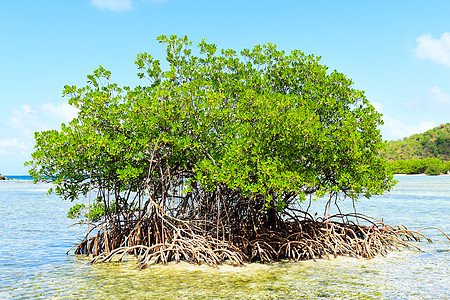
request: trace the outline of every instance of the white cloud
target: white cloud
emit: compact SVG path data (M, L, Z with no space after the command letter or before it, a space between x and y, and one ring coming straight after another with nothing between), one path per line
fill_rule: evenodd
M37 111L32 110L31 105L23 104L20 110L14 110L10 119L10 121L13 126L13 131L20 130L21 135L32 136L35 129L39 128L40 131L43 125L37 116Z
M439 87L435 86L425 90L425 93L421 94L417 94L410 99L405 100L400 102L402 108L409 112L416 112L432 114L440 119L448 119L448 113L450 110L450 94L445 94Z
M128 10L132 9L134 0L91 0L91 4L95 6L100 9L105 9L110 10L116 12L128 11ZM167 2L170 0L142 0L140 1L155 4L162 4Z
M415 54L420 58L425 59L430 59L440 64L443 64L450 67L450 32L446 32L438 39L433 38L430 34L426 34L419 37L416 40L418 44L415 50Z
M0 154L7 154L15 152L17 152L18 149L22 150L26 150L27 148L26 144L22 141L20 141L16 138L9 138L5 139L0 139Z
M432 87L429 91L429 96L428 98L431 106L442 110L443 109L449 109L450 107L450 95L444 93L436 86Z
M78 109L66 103L62 103L57 105L50 103L46 103L39 106L32 106L25 104L12 111L8 123L3 124L2 131L0 137L0 165L2 174L25 174L26 170L23 166L24 161L30 160L30 155L35 143L34 136L34 132L39 131L60 128L61 123L67 123L77 116Z
M50 103L45 103L47 104L42 105L41 110L48 113L53 116L56 117L60 118L63 122L67 122L71 120L76 117L77 117L78 109L73 106L68 104L69 103L64 103L58 106L56 106Z
M385 140L397 140L409 136L413 134L421 133L438 126L434 121L422 121L417 124L408 124L404 123L398 119L392 118L384 114L382 117L384 124L381 128L382 135ZM371 103L375 108L377 112L382 113L383 108L381 104L376 102Z
M389 140L397 140L409 136L413 134L422 133L437 126L439 126L433 121L422 121L417 124L406 124L397 119L389 117L385 115L383 116L384 124L382 130L383 134L383 138Z
M117 12L126 11L131 9L132 7L132 1L130 0L91 0L91 3L95 6L101 9L105 9Z
M10 120L10 128L9 136L13 135L15 137L20 137L23 142L28 145L33 143L34 132L51 129L58 129L61 123L66 123L76 117L78 109L66 103L62 103L61 105L55 105L50 103L46 103L35 109L26 104L21 106L21 108L13 111Z

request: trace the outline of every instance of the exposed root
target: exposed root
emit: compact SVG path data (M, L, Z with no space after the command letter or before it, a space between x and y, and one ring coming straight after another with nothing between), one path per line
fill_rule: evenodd
M432 226L428 226L428 227L421 228L421 229L417 231L417 233L421 233L419 232L426 229L434 229L440 231L450 242L450 238L449 235L448 235L443 231L437 227Z
M181 220L167 216L159 206L154 205L149 213L140 216L139 211L132 211L127 214L117 215L97 228L96 234L76 245L75 254L93 254L92 263L120 261L128 254L134 255L138 261L138 267L141 269L153 264L185 261L195 264L206 264L215 267L228 260L232 265L240 266L247 262L257 261L265 263L282 260L296 261L344 256L359 258L372 258L378 255L386 255L388 251L408 247L421 250L411 242L423 240L432 241L419 231L408 230L403 226L392 226L373 220L366 216L361 217L370 221L368 225L358 225L351 221L339 222L334 219L343 220L341 214L318 220L308 218L292 220L277 219L276 229L261 226L250 229L240 226L218 226L213 222L202 220ZM348 214L346 218L355 216L355 214Z

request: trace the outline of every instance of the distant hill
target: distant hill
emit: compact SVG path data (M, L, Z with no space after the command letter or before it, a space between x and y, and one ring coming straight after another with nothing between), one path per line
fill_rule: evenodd
M396 141L391 141L387 143L384 155L387 159L389 161L405 160L429 158L437 158L444 161L450 161L450 123L446 123L420 134L416 134Z

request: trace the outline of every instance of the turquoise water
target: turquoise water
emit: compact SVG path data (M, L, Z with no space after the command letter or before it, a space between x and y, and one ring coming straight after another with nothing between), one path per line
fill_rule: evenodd
M52 298L57 299L132 299L136 298L165 299L219 298L278 299L306 298L313 299L329 298L334 299L441 299L450 298L449 286L450 270L450 242L437 230L423 231L434 240L431 244L423 242L417 244L423 251L408 250L391 252L385 257L379 257L369 260L344 257L338 259L292 263L283 262L270 265L250 264L240 268L225 266L215 269L205 266L193 266L185 263L169 266L155 266L139 272L133 260L120 264L88 265L86 257L64 254L86 230L78 226L67 227L74 222L66 218L67 210L73 204L61 200L54 196L44 196L49 185L35 185L28 181L0 181L0 299ZM391 193L369 199L360 199L357 204L357 211L381 219L391 224L404 224L410 229L416 230L426 226L436 226L450 233L450 176L398 176L400 182ZM345 201L339 205L345 211L353 211L351 203ZM322 214L323 202L318 201L312 206Z

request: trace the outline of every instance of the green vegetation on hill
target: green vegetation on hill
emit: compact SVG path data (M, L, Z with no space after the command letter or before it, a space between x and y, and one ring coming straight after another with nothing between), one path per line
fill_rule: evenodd
M436 175L445 173L450 171L450 123L446 123L420 134L415 134L397 141L391 141L387 143L384 155L386 159L390 162L390 166L394 173L401 174L418 174L423 173L431 175Z
M384 156L390 161L409 159L437 158L446 161L450 160L450 123L446 123L420 134L415 134L409 137L404 138L401 140L387 142Z

